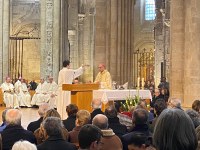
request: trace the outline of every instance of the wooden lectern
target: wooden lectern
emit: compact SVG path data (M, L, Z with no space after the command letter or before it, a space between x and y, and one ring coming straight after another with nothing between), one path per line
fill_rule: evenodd
M67 91L71 91L71 102L72 104L76 104L78 106L79 110L83 109L87 110L91 112L92 110L91 106L91 102L93 98L93 90L98 90L99 88L99 84L63 84L62 86L62 90Z

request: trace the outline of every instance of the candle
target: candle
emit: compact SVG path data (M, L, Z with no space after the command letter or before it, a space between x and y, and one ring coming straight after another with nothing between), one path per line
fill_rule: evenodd
M140 86L140 77L138 77L137 82L137 88L141 87Z
M144 78L142 78L142 88L144 88Z

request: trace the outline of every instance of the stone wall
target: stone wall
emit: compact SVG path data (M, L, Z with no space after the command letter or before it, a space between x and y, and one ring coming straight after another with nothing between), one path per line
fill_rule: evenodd
M127 81L132 84L133 80L133 52L134 48L133 35L134 29L133 31L134 23L133 25L134 17L134 0L96 0L96 16L95 20L96 24L95 45L94 60L94 72L95 70L94 78L98 71L97 67L100 62L106 64L108 70L111 74L113 81L117 81L120 84L127 82Z
M10 31L10 37L17 37L24 38L23 43L23 57L22 76L29 81L34 79L39 81L40 77L40 40L38 39L31 39L34 38L40 38L40 4L39 2L31 1L21 1L13 0L10 6L10 26L11 24ZM16 48L15 44L17 40L12 40L10 47L10 51L17 50L19 54L19 47ZM12 60L9 61L13 61L13 58L8 58ZM14 72L10 72L11 75ZM18 74L14 76L18 77ZM19 61L18 59L17 62Z
M24 53L25 51L23 61L24 62L23 65L23 78L27 79L29 81L34 80L32 79L39 80L40 78L40 40L34 39L36 40L32 39L34 40L24 40Z
M171 39L170 37L171 43L171 49L170 54L171 59L170 70L170 87L171 96L174 97L182 98L184 107L191 107L192 102L196 99L199 99L200 95L199 91L200 87L200 48L199 37L200 39L200 16L199 18L200 10L200 1L198 0L189 1L185 0L178 0L174 1L171 1Z

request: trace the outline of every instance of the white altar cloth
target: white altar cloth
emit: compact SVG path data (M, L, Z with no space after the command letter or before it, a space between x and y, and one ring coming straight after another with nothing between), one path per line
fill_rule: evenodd
M104 103L107 103L108 101L119 100L124 100L128 98L129 97L133 97L133 98L138 95L142 99L151 99L152 101L152 97L151 94L149 90L138 90L134 89L128 90L105 90L99 89L101 90L93 90L93 99L102 99L100 100Z

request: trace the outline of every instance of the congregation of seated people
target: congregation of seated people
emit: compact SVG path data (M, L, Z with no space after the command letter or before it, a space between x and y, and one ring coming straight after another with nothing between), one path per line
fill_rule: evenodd
M195 100L190 109L184 110L181 105L182 101L178 98L169 98L169 94L166 89L169 87L164 78L158 89L152 88L152 100L149 106L146 101L142 99L138 102L136 106L132 108L129 113L121 112L115 108L115 105L106 107L103 112L101 100L94 99L91 103L92 112L80 109L74 104L69 104L66 108L66 113L69 117L62 120L60 115L54 107L53 103L49 103L47 94L49 93L51 98L55 98L55 94L53 90L54 84L51 88L51 92L41 90L47 83L42 79L36 89L35 98L32 104L39 106L38 112L39 118L36 120L29 123L27 129L22 128L22 123L23 117L20 109L14 109L14 106L7 107L2 113L2 119L3 123L0 127L0 149L5 150L70 150L153 150L200 150L200 100ZM53 84L53 79L49 77L49 84ZM10 93L5 90L5 94ZM149 85L149 89L153 87ZM12 97L14 101L14 93Z
M79 110L75 104L71 104L66 107L66 112L69 117L64 120L61 120L60 114L47 103L42 103L38 109L39 119L29 123L27 130L22 127L22 115L20 109L5 109L2 113L2 117L3 123L0 128L1 137L0 144L3 150L17 149L44 150L75 150L79 149L94 150L167 150L194 150L199 149L198 145L200 138L200 100L195 100L191 109L184 111L181 106L181 100L177 98L170 98L167 104L164 99L160 99L156 100L154 106L155 117L153 119L149 119L151 113L146 107L146 105L142 99L132 112L132 126L128 131L126 125L122 124L120 118L117 117L118 113L114 106L110 106L105 109L105 112L100 111L91 118L96 109L101 109L101 102L98 100L92 100L93 108L95 103L99 106L90 113L86 110Z

